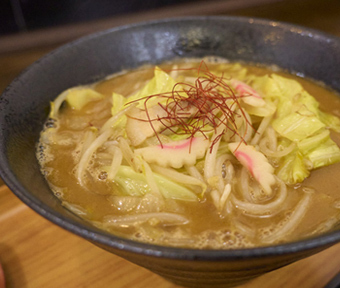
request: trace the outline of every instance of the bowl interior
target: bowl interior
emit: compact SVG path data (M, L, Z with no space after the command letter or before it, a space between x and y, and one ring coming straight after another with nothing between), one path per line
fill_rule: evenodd
M30 207L51 221L89 240L104 246L157 256L184 259L223 259L227 257L256 257L303 251L310 254L312 249L321 249L340 240L340 232L330 233L326 236L274 247L228 251L199 251L161 247L125 240L98 230L65 209L53 195L41 174L35 155L36 143L49 111L49 103L62 91L70 87L90 83L100 79L107 75L127 69L134 68L147 63L156 64L176 58L195 58L212 55L221 57L234 61L240 61L270 65L274 64L288 71L322 82L340 92L340 40L319 32L286 24L257 19L225 17L195 17L151 22L118 28L91 35L57 49L35 63L23 72L5 91L0 99L0 175L13 192Z

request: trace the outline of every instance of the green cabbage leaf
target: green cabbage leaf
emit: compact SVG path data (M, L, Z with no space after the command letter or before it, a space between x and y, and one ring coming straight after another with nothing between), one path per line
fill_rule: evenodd
M318 101L305 90L301 84L294 80L274 74L253 79L253 87L263 93L265 99L269 99L277 105L272 126L277 133L286 140L285 145L289 146L292 142L296 144L297 148L279 161L279 166L276 171L277 175L284 181L291 184L297 183L302 181L310 175L310 170L335 163L340 161L340 150L336 143L331 139L329 129L340 133L340 118L320 110Z
M129 166L121 165L115 177L114 182L118 185L120 189L125 195L136 196L142 196L146 194L151 192L150 188L147 183L146 177L143 173L139 173L135 171ZM158 187L163 196L166 198L188 201L197 201L198 199L197 195L193 192L184 186L172 181L161 175L153 172L153 176ZM107 170L107 168L103 167L103 170Z
M67 103L74 109L77 110L81 110L84 106L93 101L99 100L105 97L101 94L89 88L75 88L73 89L69 89L66 98Z
M301 152L297 150L296 150L284 157L283 161L281 161L281 165L279 167L276 171L277 176L285 182L285 183L290 184L294 184L300 182L301 182L310 175L310 171L307 168L305 163L304 158Z
M134 102L140 100L137 107L144 110L144 104L147 97L152 95L165 94L167 93L169 96L169 92L173 91L174 87L177 83L171 76L156 66L154 70L154 77L140 90L135 94L129 97L127 102ZM159 97L154 97L147 101L148 108L149 107L156 105L159 103L164 104L169 99L167 98L160 99Z

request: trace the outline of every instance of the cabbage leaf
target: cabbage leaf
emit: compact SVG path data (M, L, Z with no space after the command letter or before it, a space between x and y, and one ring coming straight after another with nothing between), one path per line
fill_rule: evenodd
M99 100L105 97L101 94L89 88L75 88L73 89L69 89L68 94L67 92L66 100L69 105L76 110L81 110L84 106L93 101Z
M310 174L309 170L335 163L340 161L340 149L330 137L329 128L340 133L340 119L333 115L321 111L317 100L306 91L301 84L294 80L280 76L275 74L271 74L253 79L253 87L263 93L265 99L269 99L277 105L277 109L272 124L273 129L283 138L288 140L281 142L288 145L292 141L297 144L297 149L280 159L277 174L284 182L292 184L303 181ZM313 164L311 168L305 164L309 162Z
M111 112L112 116L124 109L124 105L126 104L127 100L123 95L116 93L113 92L112 95L112 105ZM119 126L123 129L126 125L127 117L126 115L122 115L114 124L113 126L115 127Z
M320 121L317 116L311 115L304 115L297 112L292 113L288 115L273 121L272 126L280 135L285 137L293 141L300 141L320 130L320 129L325 127L325 124Z
M128 98L128 102L137 101L143 99L145 101L139 101L137 108L144 109L144 104L147 96L169 93L172 92L174 87L177 83L171 76L156 66L154 70L154 76L143 88L133 95ZM159 99L161 97L154 97L147 101L148 107L156 105L159 103L166 103L168 98Z
M329 138L324 142L319 145L313 150L306 155L306 156L313 164L313 168L318 168L324 166L325 166L336 163L340 161L340 151L338 146Z
M302 181L309 176L310 172L307 168L305 164L304 158L301 152L297 150L293 151L295 152L290 153L286 156L284 158L280 165L276 171L277 176L285 182L285 183L290 184L294 184Z
M126 195L135 196L142 196L146 194L151 192L144 174L136 172L129 166L122 165L119 169L114 180L114 181ZM187 188L173 181L172 181L161 175L156 173L153 173L154 178L159 189L163 196L167 198L182 200L187 201L196 201L198 198L196 194ZM103 167L106 172L107 168Z

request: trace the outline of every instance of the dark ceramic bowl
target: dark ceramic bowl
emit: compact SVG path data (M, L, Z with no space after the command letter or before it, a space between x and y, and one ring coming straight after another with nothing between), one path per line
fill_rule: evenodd
M136 242L120 238L97 229L66 210L53 195L41 174L35 155L35 146L42 126L47 116L50 101L62 91L73 86L92 82L112 73L150 63L154 64L178 57L200 57L208 55L216 55L232 60L266 64L275 64L284 69L322 82L340 92L340 39L315 31L286 24L256 19L227 17L197 17L194 18L173 19L127 26L106 31L86 37L58 49L39 60L22 73L6 90L0 99L0 175L12 191L25 203L44 217L64 228L119 256L123 257L156 273L177 284L190 287L230 287L318 252L332 245L340 240L340 231L335 231L313 238L283 245L253 249L231 250L196 250L164 247Z

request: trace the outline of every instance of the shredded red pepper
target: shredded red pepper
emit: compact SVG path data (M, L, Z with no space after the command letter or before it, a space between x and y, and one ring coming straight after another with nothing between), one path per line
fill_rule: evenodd
M211 149L215 145L227 130L232 131L233 135L238 135L242 139L244 138L239 133L235 121L236 117L243 117L247 125L246 132L250 125L245 114L239 103L238 98L230 87L225 81L226 79L222 73L222 76L217 76L210 72L206 64L203 60L197 68L181 69L177 69L172 71L186 71L190 70L197 71L197 78L193 85L181 82L175 84L172 90L166 93L152 95L127 103L130 104L144 100L144 108L146 113L147 119L136 119L149 122L162 148L163 146L158 133L169 131L178 135L188 135L188 139L192 138L199 134L207 138L206 133L214 131L216 133L217 128L223 124L224 128L220 134L215 137L211 145ZM151 119L148 109L148 101L156 97L159 98L167 98L166 104L157 103L166 112L166 116L161 116ZM153 121L160 121L164 127L160 132L157 132L153 125ZM235 112L237 109L241 113Z

